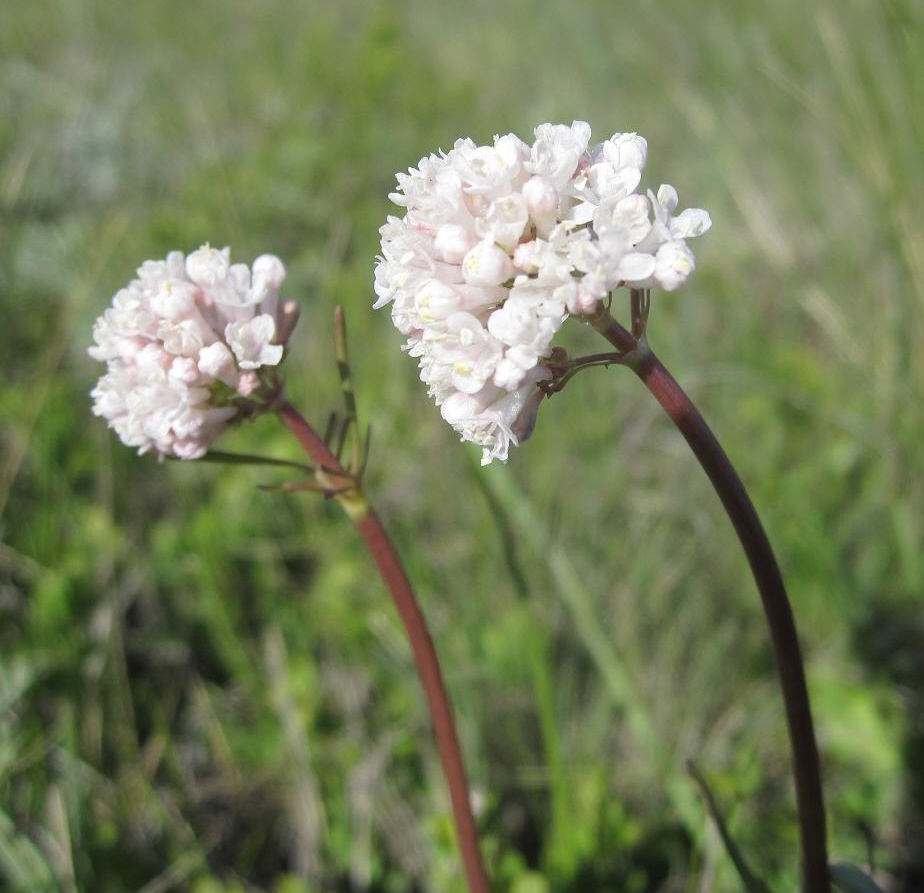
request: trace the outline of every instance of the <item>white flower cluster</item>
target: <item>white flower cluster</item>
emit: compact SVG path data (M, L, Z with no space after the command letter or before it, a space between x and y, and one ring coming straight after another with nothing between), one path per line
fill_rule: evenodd
M405 348L419 359L420 374L445 419L466 439L484 447L482 463L507 458L508 446L530 435L542 393L535 385L552 374L541 362L552 353L552 339L568 315L592 314L615 287L677 289L695 268L694 256L684 240L705 232L712 223L706 211L691 208L674 217L679 198L672 186L662 184L657 193L637 193L647 155L646 139L634 133L617 134L590 150L590 126L584 122L538 126L532 147L513 135L496 137L493 146L477 146L469 139L458 140L450 152L421 159L418 168L397 176L399 191L389 198L407 210L403 218L390 217L381 229L382 253L376 267L376 308L391 303L394 325L409 338Z
M267 379L260 371L279 364L298 312L292 302L280 304L278 294L286 273L282 262L273 255L262 255L250 266L230 263L230 252L205 246L187 256L176 250L161 261L146 261L138 270L138 277L115 295L112 305L95 323L90 357L107 363L107 371L92 392L94 414L105 417L124 443L143 453L151 450L185 459L202 457L212 441L238 417L257 408Z

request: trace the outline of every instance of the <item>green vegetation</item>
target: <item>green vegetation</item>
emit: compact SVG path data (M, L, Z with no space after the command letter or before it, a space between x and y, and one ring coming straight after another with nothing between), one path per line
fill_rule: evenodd
M832 858L878 867L902 890L919 889L924 868L924 6L911 0L828 0L743 4L395 0L109 3L99 0L5 0L0 38L0 778L0 889L20 892L462 891L443 780L404 635L360 542L338 508L312 495L259 490L284 472L137 458L91 416L88 394L100 369L85 354L93 321L142 260L211 241L245 262L268 250L283 257L303 314L286 367L291 400L321 428L340 398L332 343L334 305L346 307L360 415L374 432L368 486L418 585L455 703L490 867L499 893L734 890L739 882L683 766L691 758L706 778L742 851L774 891L795 890L798 864L786 727L758 600L729 523L678 434L626 370L588 371L543 407L535 435L504 468L482 469L431 407L386 313L371 311L373 262L395 172L466 134L480 141L547 121L589 120L597 137L637 129L650 140L649 185L673 182L684 204L708 208L715 227L696 247L699 270L681 293L654 296L649 340L713 424L761 510L786 575L804 643L826 777ZM267 417L224 437L220 448L302 459L279 424ZM590 353L604 348L576 324L570 336Z

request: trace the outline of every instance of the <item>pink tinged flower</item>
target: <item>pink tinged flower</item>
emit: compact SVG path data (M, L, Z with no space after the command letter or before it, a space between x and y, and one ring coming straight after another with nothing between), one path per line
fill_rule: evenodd
M132 382L128 375L112 374L101 379L91 393L94 403L94 413L110 419L112 423L124 416L126 404L127 394L130 389Z
M286 272L281 260L273 255L262 255L255 260L252 266L252 273L247 303L251 305L259 305L262 312L275 317L277 313L279 291L285 279Z
M382 251L375 270L375 308L390 304L394 325L409 338L405 349L419 360L420 374L430 393L463 437L483 444L491 457L506 457L509 443L516 443L517 429L492 415L488 408L549 372L542 361L551 354L556 333L568 315L590 315L617 286L678 288L695 267L685 240L708 230L711 222L707 212L692 208L677 214L678 198L672 187L663 185L656 194L638 192L647 157L647 142L635 133L618 134L589 150L590 127L582 121L569 126L546 124L537 128L531 148L512 135L495 138L493 146L477 146L471 139L458 140L447 154L424 157L416 168L397 176L399 190L391 198L405 209L404 218L389 217L381 229Z
M546 177L535 175L526 181L522 189L522 194L525 199L530 222L534 228L538 239L546 239L559 221L560 204L562 199L554 183Z
M279 307L278 292L286 274L280 261L269 254L257 259L253 268L230 262L230 251L203 247L186 258L181 252L172 252L162 261L147 261L138 268L138 278L116 294L113 303L95 323L90 356L107 363L107 370L92 393L94 414L104 417L124 442L143 453L151 450L190 459L204 454L212 440L239 416L264 409L278 391L278 380L272 371L282 358L284 346L277 342L277 316L287 339L299 314L291 301ZM246 398L232 404L215 404L216 383Z
M200 293L199 289L189 281L173 279L164 279L157 288L152 290L147 307L157 319L176 321L195 319L201 322L201 315L196 304L196 300Z
M530 160L525 166L531 173L546 177L557 187L564 185L575 173L579 161L587 149L591 131L590 127L586 122L576 121L570 126L546 124L538 126L535 130L536 141L532 148Z
M419 353L414 350L423 348L419 343L408 347L409 353L420 357L419 361L420 377L421 381L427 385L429 396L439 405L450 395L457 392L452 383L452 368L436 360L433 356L426 352Z
M489 384L475 395L457 393L446 399L440 407L443 418L462 435L463 440L475 443L483 448L481 463L485 465L496 459L506 463L510 445L517 445L531 435L534 428L539 405L545 394L536 386L538 381L549 378L551 374L545 369L537 369L513 393Z
M662 184L653 198L654 209L657 217L660 221L667 223L670 219L673 211L677 206L679 202L679 197L675 188L669 184Z
M493 385L505 391L509 392L514 390L520 386L526 375L523 365L517 362L513 356L505 355L497 365L492 380Z
M186 273L189 281L198 286L209 301L219 301L223 303L234 303L235 281L231 269L229 248L218 250L206 245L190 254L186 260Z
M672 237L676 239L683 239L695 237L703 234L711 228L711 218L706 210L690 208L685 210L679 215L672 219L670 227Z
M624 133L615 135L601 144L594 152L595 159L601 157L615 168L635 168L641 171L647 164L647 140L636 133Z
M257 391L261 383L259 377L253 370L242 372L237 383L237 393L244 397L249 397Z
M397 287L394 281L396 276L395 266L380 256L376 264L374 278L374 290L377 298L373 305L373 309L378 309L393 301L397 293Z
M191 386L197 385L201 380L201 375L197 363L191 357L177 357L173 359L168 372L168 379L172 382L184 385Z
M200 387L184 387L176 380L162 374L150 374L143 377L128 376L128 380L122 380L124 401L110 417L110 424L127 445L138 447L140 454L153 449L161 453L168 453L183 458L197 458L205 452L211 439L224 429L236 410L230 407L212 408L208 406L208 391ZM112 380L104 377L97 389L103 391Z
M413 309L408 309L408 321L414 330L422 330L431 325L438 324L456 312L468 312L474 314L502 300L503 296L499 288L480 288L465 284L448 284L432 277L424 281L415 292L413 298Z
M571 255L575 268L583 273L588 287L600 290L598 297L602 297L619 283L620 277L618 273L620 263L630 246L627 231L618 227L613 227L608 229L595 240L584 240L574 246Z
M590 314L596 309L602 297L599 288L592 288L590 283L585 278L572 280L559 287L555 293L558 298L564 302L569 313L573 315Z
M473 230L458 223L448 223L439 227L433 242L434 251L441 260L451 264L459 264L468 252L478 241L478 236Z
M453 167L464 183L464 191L469 197L482 196L496 197L510 192L521 174L523 162L529 157L529 149L513 134L495 138L494 146L476 146L470 141L457 142L452 162ZM483 203L476 201L473 207L481 207Z
M602 201L596 212L593 225L595 232L601 235L613 228L624 230L631 245L636 246L647 236L652 226L649 214L650 205L648 199L644 196L633 193L617 200L609 199Z
M492 378L494 384L509 391L519 388L523 382L534 370L544 368L538 365L539 358L549 355L550 350L548 345L554 332L550 332L545 340L547 345L543 348L538 346L518 344L507 349Z
M537 239L523 243L517 247L513 255L513 264L522 274L519 279L535 276L542 270L547 260L552 252L548 243L543 240Z
M553 182L546 177L535 175L525 182L522 189L522 195L526 202L528 214L535 221L546 221L553 220L557 214L559 202L559 194Z
M693 253L683 241L674 241L667 243L659 248L655 261L654 279L666 290L671 291L681 286L695 269L695 259Z
M687 209L676 217L672 215L679 202L678 195L674 187L668 184L661 184L656 195L649 190L648 194L655 218L653 230L663 242L688 238L704 234L711 226L711 219L708 213L701 209Z
M587 182L589 190L597 197L597 204L606 200L618 200L623 199L635 192L641 180L641 169L634 167L615 168L609 164L595 164L587 170Z
M514 287L511 291L511 295L520 288L538 285L542 286L555 285L570 278L574 267L567 254L568 248L563 239L561 245L541 238L519 245L513 255L514 266L520 271L514 282ZM576 238L586 238L586 234L576 234L569 242Z
M529 220L529 214L526 199L518 192L494 200L486 209L484 215L475 221L476 230L482 237L495 243L506 252L512 252L519 243Z
M461 301L457 288L433 278L424 281L414 295L414 307L419 321L417 326L421 327L439 320L444 320L461 309L460 305Z
M473 247L466 255L462 262L462 272L467 284L478 287L490 287L499 285L513 276L514 268L509 256L492 241L482 240Z
M520 176L524 164L530 157L530 147L513 133L502 136L495 136L494 147L497 153L506 161L507 171L515 177Z
M464 393L476 393L491 378L502 353L502 344L488 332L476 317L466 312L459 312L450 316L440 328L427 333L424 344L431 357L449 370L452 386Z
M262 314L245 323L235 322L229 323L225 330L225 340L235 356L240 369L251 370L266 366L275 366L282 360L283 346L272 343L275 333L275 319L267 314Z
M628 284L646 279L654 274L657 263L656 258L644 252L629 252L619 262L618 273L620 280Z
M207 452L207 448L202 447L205 440L214 439L203 436L203 430L205 426L201 426L192 436L185 438L172 438L162 444L163 449L157 450L162 453L170 453L180 459L187 460L192 460L200 458Z
M188 319L177 322L166 320L158 328L156 334L157 340L168 354L190 356L196 355L206 345L218 337L211 328L202 324L198 320Z
M530 353L533 358L530 366L535 365L538 357L547 355L550 349L550 342L560 327L563 320L563 306L550 294L548 306L543 308L542 293L538 292L535 298L511 298L488 319L488 331L511 349L519 348Z
M202 375L221 382L233 388L237 388L239 375L234 356L228 346L222 342L216 342L204 348L199 352L198 367Z

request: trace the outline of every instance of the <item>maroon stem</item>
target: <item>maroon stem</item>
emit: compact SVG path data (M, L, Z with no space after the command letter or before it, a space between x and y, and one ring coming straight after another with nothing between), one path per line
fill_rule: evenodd
M399 557L378 516L363 498L350 500L346 496L341 502L363 539L393 599L410 641L418 675L426 695L437 747L447 781L458 840L470 893L488 893L489 885L478 842L478 835L471 807L467 779L448 694L445 687L436 652L423 615ZM277 409L282 422L298 440L313 463L330 477L348 481L349 475L321 437L287 401Z
M741 480L720 444L694 404L648 346L643 336L637 339L606 312L591 322L623 355L621 362L631 368L655 397L684 437L711 481L734 527L748 560L759 591L772 639L785 707L793 755L793 765L802 849L803 890L807 893L830 893L826 845L826 823L819 760L802 657L792 611L782 576L767 535Z

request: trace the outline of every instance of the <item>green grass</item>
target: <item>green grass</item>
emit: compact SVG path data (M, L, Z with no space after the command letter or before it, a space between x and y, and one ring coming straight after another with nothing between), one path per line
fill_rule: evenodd
M590 120L598 137L636 128L650 140L649 185L673 182L685 204L708 208L715 227L696 247L699 271L681 293L654 296L650 342L704 411L751 490L786 573L804 645L824 764L833 857L875 865L910 892L924 873L924 251L924 11L913 1L738 4L453 2L447 0L104 3L100 0L7 0L0 35L0 526L0 888L23 892L462 891L446 796L408 646L387 597L346 518L320 498L260 490L279 473L137 458L90 415L88 393L100 369L85 355L93 320L144 259L211 241L246 262L265 250L281 255L303 312L286 370L291 399L320 427L339 399L333 352L333 306L346 306L360 414L374 430L368 490L396 539L421 598L451 687L495 888L509 893L733 890L738 882L682 767L691 757L708 780L743 851L776 891L796 888L797 843L785 724L757 596L722 509L677 434L633 377L618 369L586 373L543 407L535 435L503 468L483 472L430 405L386 312L372 313L372 266L395 172L466 134L480 141L548 121ZM300 458L278 424L265 418L224 438L222 448ZM591 333L574 326L570 344L596 352Z

